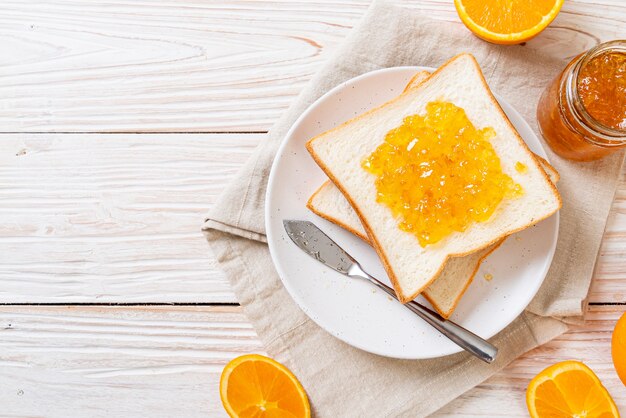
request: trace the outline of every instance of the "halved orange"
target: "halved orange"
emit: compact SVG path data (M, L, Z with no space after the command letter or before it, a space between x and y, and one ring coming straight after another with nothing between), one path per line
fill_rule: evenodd
M532 379L528 387L526 399L528 410L532 418L568 418L575 417L598 418L619 418L619 412L611 396L593 371L583 363L571 360L558 363L545 369Z
M524 42L537 35L551 23L560 11L564 0L455 0L454 2L459 16L462 21L475 35L489 42L500 44L516 44Z
M249 418L309 418L311 414L308 398L302 386L295 376L284 366L271 358L256 354L255 353L238 357L230 361L223 370L220 381L220 395L223 406L230 417Z
M618 321L612 335L612 355L614 366L619 377L624 385L626 385L626 311Z

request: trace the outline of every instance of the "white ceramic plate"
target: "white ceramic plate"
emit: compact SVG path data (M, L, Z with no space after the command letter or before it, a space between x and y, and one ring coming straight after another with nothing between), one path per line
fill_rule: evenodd
M309 317L332 335L355 347L384 356L409 359L433 358L460 352L460 348L448 340L400 304L366 282L345 277L308 256L291 242L282 226L283 219L302 219L314 222L360 262L367 271L384 282L390 283L374 250L355 236L311 213L305 206L310 195L327 179L303 146L307 140L351 118L400 94L412 76L419 70L433 70L425 67L395 67L367 73L342 84L325 94L304 112L285 137L274 162L269 179L266 202L266 231L272 258L284 285L294 300ZM485 338L490 338L507 326L521 313L537 292L552 261L558 233L558 214L536 225L512 236L484 262L451 319ZM546 155L537 137L518 112L498 96L500 104L530 148L541 157ZM420 296L418 302L428 305ZM489 282L484 275L494 276Z

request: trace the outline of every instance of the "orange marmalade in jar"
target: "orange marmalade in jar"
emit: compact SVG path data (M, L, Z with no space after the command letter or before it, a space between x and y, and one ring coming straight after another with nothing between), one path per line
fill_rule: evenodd
M556 153L565 158L578 161L589 161L601 158L618 149L626 146L626 40L618 40L601 44L571 61L564 70L545 90L538 104L537 115L540 129L545 140Z

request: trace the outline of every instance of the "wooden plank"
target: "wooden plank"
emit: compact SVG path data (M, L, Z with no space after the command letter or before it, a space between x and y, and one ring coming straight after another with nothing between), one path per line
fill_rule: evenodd
M24 2L7 0L0 3L0 48L3 58L0 70L0 130L6 132L66 131L95 132L266 131L364 13L369 0L325 1L264 1L232 0L218 3L189 0L115 0L93 3L71 0ZM626 10L621 0L568 0L556 20L546 31L525 46L569 58L602 40L626 37ZM451 0L409 0L401 3L436 19L459 22Z
M153 302L229 302L235 299L222 273L216 267L200 228L210 206L264 135L128 134L20 135L3 135L0 153L0 191L2 195L0 210L0 303Z
M0 402L3 416L37 416L56 417L79 416L102 417L118 416L191 417L210 417L223 416L218 391L219 376L224 365L232 358L243 353L264 352L254 332L238 308L182 307L99 307L6 307L0 307ZM581 359L594 369L615 399L620 409L626 409L626 392L612 368L610 353L610 337L613 325L625 307L594 307L589 316L589 323L527 354L498 374L446 407L438 416L527 416L524 404L524 391L529 380L542 369L557 361L568 359Z
M593 302L626 302L626 171L623 171L610 215L608 220L589 295L589 300Z
M0 415L15 417L169 417L209 417L222 416L217 384L223 365L238 354L262 350L254 332L241 314L236 311L213 308L156 307L152 308L94 308L69 306L60 308L0 307Z
M16 134L3 136L3 146L0 152L0 190L3 200L0 210L0 303L155 302L237 302L224 276L217 267L200 232L201 222L211 204L264 136L249 134L146 134L142 135L122 134ZM626 181L622 181L605 239L590 300L594 302L626 302Z

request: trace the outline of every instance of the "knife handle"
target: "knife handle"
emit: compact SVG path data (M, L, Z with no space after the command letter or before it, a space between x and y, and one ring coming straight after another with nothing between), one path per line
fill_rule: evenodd
M435 312L421 305L414 301L411 301L403 305L432 326L453 342L471 354L487 363L491 363L495 360L498 350L497 348L486 340L457 324L452 321L445 319ZM353 276L358 276L366 279L397 300L395 291L363 270L357 262L350 269L348 275Z

